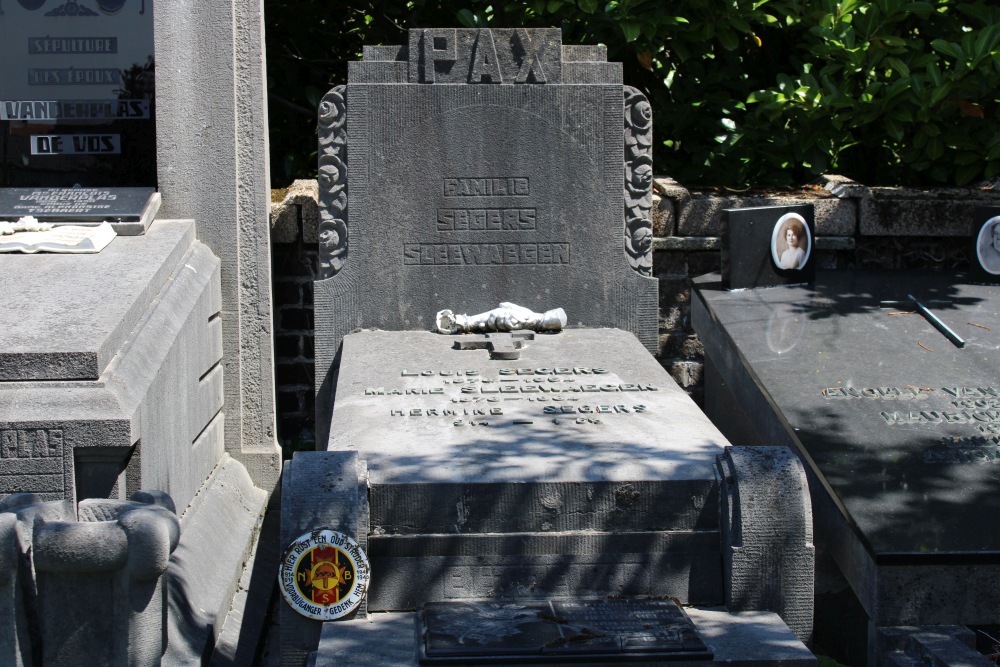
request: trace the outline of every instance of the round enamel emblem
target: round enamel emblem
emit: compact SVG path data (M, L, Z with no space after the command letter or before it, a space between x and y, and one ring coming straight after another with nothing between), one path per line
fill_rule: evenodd
M279 582L283 596L290 606L306 617L326 621L343 617L358 607L366 595L370 577L370 566L366 555L356 541L346 534L330 530L316 530L301 536L292 542L285 552L280 565Z

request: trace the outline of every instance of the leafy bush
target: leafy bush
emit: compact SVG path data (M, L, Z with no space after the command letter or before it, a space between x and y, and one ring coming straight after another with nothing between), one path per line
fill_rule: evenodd
M423 0L376 7L374 2L298 0L266 0L271 129L272 177L276 185L315 175L315 107L325 90L346 79L347 61L360 59L363 44L404 44L408 27L560 26L565 44L606 44L610 60L623 62L626 83L644 91L654 108L656 173L669 174L686 184L723 185L736 188L806 182L825 172L837 172L869 184L963 184L1000 175L1000 7L984 0L921 2L902 0L634 0L530 0L526 2L465 1L460 5Z

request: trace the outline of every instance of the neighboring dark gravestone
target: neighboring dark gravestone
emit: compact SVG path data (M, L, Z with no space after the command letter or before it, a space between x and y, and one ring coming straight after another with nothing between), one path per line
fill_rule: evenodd
M723 290L717 274L696 279L692 321L706 348L706 411L731 440L749 443L787 444L796 448L812 470L817 544L833 555L874 627L890 625L993 624L1000 622L996 601L1000 591L1000 435L1000 286L972 284L967 274L916 272L822 272L818 272L816 285L733 292ZM945 333L940 324L952 331L957 341ZM914 298L926 307L915 309Z
M633 332L651 353L657 349L657 287L651 275L651 121L648 103L636 90L622 87L620 63L606 63L596 47L562 47L559 29L411 30L409 47L366 47L365 61L351 63L348 86L333 89L320 107L320 279L316 284L317 442L325 443L330 414L334 360L345 333L360 327L429 330L438 309L480 313L508 300L539 311L564 306L572 325L618 327Z
M94 186L152 186L156 184L155 130L154 123L153 0L69 0L4 2L0 8L0 62L5 63L0 75L0 132L4 149L0 162L0 186L13 187L89 185Z

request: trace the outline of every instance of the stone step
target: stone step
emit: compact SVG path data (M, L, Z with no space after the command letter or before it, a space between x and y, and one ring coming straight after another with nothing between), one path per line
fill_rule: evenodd
M564 532L458 535L370 535L368 545L373 574L368 601L370 611L411 611L424 602L463 599L527 599L581 597L632 596L674 597L682 603L719 604L723 602L721 545L717 530L680 532Z
M714 654L713 661L670 661L672 667L703 667L708 664L723 664L736 667L816 667L817 660L776 614L769 612L747 612L731 613L722 608L686 607L685 611L692 622L698 635ZM402 667L418 665L415 613L377 613L350 621L324 623L318 649L307 664L313 667L333 667L348 664L358 667L390 665ZM559 665L621 665L621 662L560 662ZM629 666L661 665L663 661L628 661ZM495 666L523 664L525 663L489 662Z

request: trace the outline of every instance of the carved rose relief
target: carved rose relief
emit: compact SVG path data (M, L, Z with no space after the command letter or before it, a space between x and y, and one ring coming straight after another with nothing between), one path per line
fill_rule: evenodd
M652 111L649 103L641 92L634 88L624 86L625 99L624 186L625 243L626 253L633 269L645 276L652 276L652 224L651 220L653 167L652 162Z
M345 86L337 86L328 92L319 106L319 208L320 212L319 235L319 279L330 278L342 269L347 257L347 191L346 154L346 117Z

